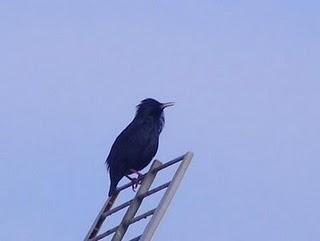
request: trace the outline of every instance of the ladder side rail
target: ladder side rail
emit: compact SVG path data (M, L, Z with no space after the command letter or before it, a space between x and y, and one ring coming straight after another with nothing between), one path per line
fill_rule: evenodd
M148 191L152 184L157 174L157 172L153 170L163 164L159 160L155 160L152 164L149 171L148 172L144 178L142 183L133 201L127 210L120 224L117 229L117 230L112 239L112 241L120 241L124 237L125 233L127 230L131 220L133 219L139 208L142 202L143 198L139 197Z
M155 159L148 172L137 179L142 180L142 184L134 198L126 202L115 208L111 209L119 193L132 185L131 182L119 187L116 193L110 197L106 201L91 227L84 240L85 241L90 241L99 240L115 232L112 241L121 241L130 224L140 216L134 217L138 210L144 198L166 188L167 189L157 207L153 210L148 211L149 215L153 215L146 227L143 234L133 239L133 240L150 241L154 233L169 205L178 187L193 156L193 153L187 151L187 153L168 162L163 164ZM178 162L181 162L171 181L149 190L158 172ZM103 223L107 217L128 206L129 206L124 217L119 225L99 235L97 235ZM144 181L146 177L147 181Z
M184 157L184 158L178 168L170 184L162 198L154 214L149 222L146 227L139 241L149 241L151 240L154 233L169 206L170 203L172 199L175 194L178 187L188 167L193 156L193 152L188 152Z
M108 197L102 208L94 221L87 234L85 237L84 241L88 241L93 238L97 235L101 227L107 216L111 215L104 215L109 212L117 197L120 192L132 186L132 184L133 183L129 182L117 188L117 192L110 197ZM137 181L143 180L146 174L142 175L143 176L138 177Z
M118 195L118 192L107 199L105 203L97 216L94 222L90 228L84 240L85 241L87 241L91 239L97 235L106 217L102 216L104 215L102 214L111 209L112 206Z

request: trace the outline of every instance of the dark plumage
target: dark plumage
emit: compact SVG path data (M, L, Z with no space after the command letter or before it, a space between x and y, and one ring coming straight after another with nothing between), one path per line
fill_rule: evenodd
M164 125L164 116L163 109L174 104L172 103L161 103L153 99L149 98L143 100L137 107L136 115L132 121L120 134L116 139L106 160L110 177L110 182L109 197L116 191L116 186L123 177L141 170L147 166L155 155L158 149L159 137L160 134Z

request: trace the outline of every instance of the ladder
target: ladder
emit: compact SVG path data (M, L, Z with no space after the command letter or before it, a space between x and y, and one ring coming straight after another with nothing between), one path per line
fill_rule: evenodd
M154 233L166 211L186 171L193 156L193 152L187 152L187 153L164 164L157 160L153 161L152 165L147 173L139 177L138 180L142 182L134 198L119 205L113 208L112 208L120 192L132 186L130 182L118 188L116 193L107 199L83 241L96 241L104 239L105 237L113 235L111 241L121 241L130 225L148 217L152 216L145 228L143 233L132 239L129 241L150 241ZM166 189L157 207L140 215L136 216L136 214L144 199L149 196L162 190ZM158 172L170 166L180 162L180 163L174 175L170 181L151 189L150 188ZM106 231L98 233L106 218L125 208L127 208L120 224Z

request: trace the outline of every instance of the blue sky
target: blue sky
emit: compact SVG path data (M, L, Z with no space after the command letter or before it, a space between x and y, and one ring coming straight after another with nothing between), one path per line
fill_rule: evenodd
M157 158L165 162L190 150L196 154L172 204L153 240L184 241L205 240L228 241L256 240L265 241L317 241L320 236L319 222L320 216L319 136L320 104L319 64L320 48L320 4L316 1L236 1L44 1L4 1L0 3L1 54L0 59L1 87L0 91L1 129L0 142L0 241L31 241L46 240L76 241L83 238L106 197L109 183L104 164L105 159L116 136L133 118L135 107L143 98L152 97L162 101L176 101L176 106L166 110L166 124L161 137Z

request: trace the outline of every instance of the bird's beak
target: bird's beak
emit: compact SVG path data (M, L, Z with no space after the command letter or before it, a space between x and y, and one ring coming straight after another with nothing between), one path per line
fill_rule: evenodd
M166 108L167 107L172 106L176 103L172 102L168 102L166 103L162 103L162 109Z

